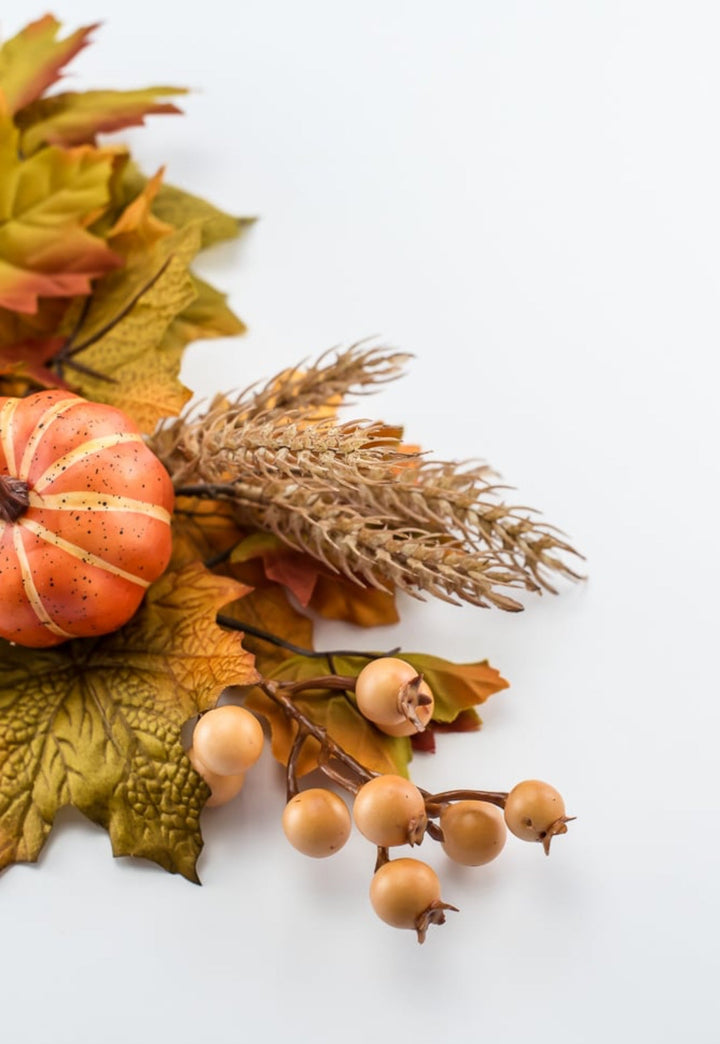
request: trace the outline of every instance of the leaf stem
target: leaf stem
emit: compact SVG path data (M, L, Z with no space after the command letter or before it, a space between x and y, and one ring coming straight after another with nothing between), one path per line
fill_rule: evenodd
M294 740L288 760L286 772L287 783L286 794L286 801L289 801L299 793L299 787L297 775L297 763L302 748L309 734L304 727L300 727Z
M163 275L172 261L175 255L171 253L160 267L141 288L137 291L126 305L117 314L90 337L79 343L73 344L74 337L78 335L80 330L76 329L66 343L61 354L64 361L94 344L108 333L129 314L142 297L148 292ZM83 318L87 317L87 312Z
M117 379L103 373L91 367L72 358L68 357L63 360L61 365L58 369L59 374L62 378L65 372L59 372L62 366L63 371L66 366L93 378L104 382L118 384Z

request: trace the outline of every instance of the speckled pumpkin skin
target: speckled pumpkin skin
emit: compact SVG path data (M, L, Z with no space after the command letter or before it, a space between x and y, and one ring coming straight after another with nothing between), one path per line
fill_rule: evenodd
M87 401L66 391L44 391L22 399L0 398L0 475L22 479L29 487L30 506L15 522L0 521L0 636L31 648L51 646L73 637L102 635L118 628L133 615L150 583L159 577L168 564L171 551L170 515L173 505L173 488L167 472L143 441L141 433L130 419L114 407Z

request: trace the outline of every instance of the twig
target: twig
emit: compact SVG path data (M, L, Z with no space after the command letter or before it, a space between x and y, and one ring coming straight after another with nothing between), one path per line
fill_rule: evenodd
M317 651L298 646L274 634L255 627L247 623L219 613L216 619L218 624L229 629L240 631L253 637L307 658L322 659L334 656L339 657L357 657L372 660L395 655L400 651L400 646L385 652L368 652L344 649L327 651Z
M378 775L361 764L330 736L325 728L317 724L300 710L286 693L287 689L297 683L283 683L264 678L258 684L259 688L280 707L288 718L296 722L298 726L307 736L311 736L319 742L321 750L320 767L325 774L348 789L355 791L359 788L354 781L350 781L334 772L330 763L333 759L339 762L363 783L367 782ZM308 680L317 687L317 679Z
M297 764L301 749L308 737L312 737L320 743L318 766L324 774L349 792L356 794L362 785L381 774L366 768L328 734L328 730L317 724L293 702L291 697L299 692L316 689L339 690L354 690L355 679L336 675L317 677L294 682L263 679L257 684L265 694L278 705L286 716L297 724L298 730L293 742L287 765L287 788L288 800L298 793ZM427 817L438 818L446 805L456 801L469 800L483 801L504 808L509 792L460 789L434 793L418 788L423 796ZM432 839L440 842L444 840L442 829L438 824L427 822L426 832ZM386 851L378 849L378 867L389 858ZM332 762L338 762L350 775L337 770Z

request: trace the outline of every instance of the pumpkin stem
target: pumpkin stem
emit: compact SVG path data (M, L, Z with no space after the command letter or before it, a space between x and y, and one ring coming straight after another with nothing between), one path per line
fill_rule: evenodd
M20 479L5 475L0 475L0 521L13 523L24 514L29 505L29 488L26 482Z

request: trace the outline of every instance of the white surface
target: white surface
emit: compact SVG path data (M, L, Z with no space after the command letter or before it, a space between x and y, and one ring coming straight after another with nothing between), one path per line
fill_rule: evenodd
M485 456L589 554L590 583L532 603L523 616L411 604L399 629L372 639L467 660L487 656L511 679L512 689L487 704L481 734L443 738L436 759L416 758L415 779L429 786L503 786L533 775L556 782L579 818L546 861L538 848L516 842L484 873L443 867L446 896L463 909L421 947L375 920L366 897L372 855L358 838L333 861L306 861L287 847L279 827L283 788L275 766L264 760L238 803L206 816L201 889L149 866L112 860L104 833L67 813L37 868L12 868L0 880L0 969L4 1035L15 1044L157 1042L434 1040L581 1043L717 1041L718 838L716 610L718 489L717 384L720 199L718 8L713 3L538 3L244 0L236 5L207 0L191 9L129 0L66 1L57 13L72 26L104 16L108 23L77 63L79 86L178 82L197 86L184 119L158 119L130 139L148 171L167 161L168 179L262 220L242 245L219 249L205 267L251 325L245 340L192 348L184 374L200 393L242 385L317 351L376 332L418 355L408 377L363 408L405 423L408 436L445 456ZM334 626L320 640L369 642ZM422 855L441 867L442 853L425 845Z

